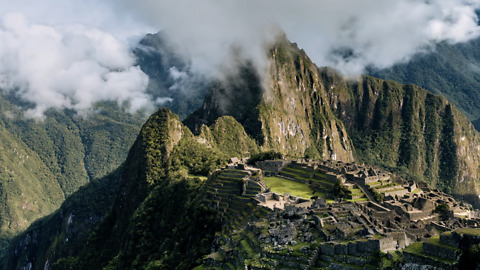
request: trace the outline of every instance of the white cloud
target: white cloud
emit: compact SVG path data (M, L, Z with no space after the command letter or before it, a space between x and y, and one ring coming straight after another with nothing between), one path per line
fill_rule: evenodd
M168 97L160 97L156 99L155 102L158 106L164 106L168 103L173 101L173 99Z
M158 1L152 0L119 0L125 9L137 11L138 19L146 20L153 26L166 28L177 48L187 56L192 58L193 68L208 74L222 72L232 46L241 47L245 55L252 59L261 68L265 67L264 49L272 37L272 25L277 25L285 31L290 40L298 43L313 59L319 65L332 66L348 74L357 74L362 72L367 65L372 65L380 68L387 67L399 61L406 61L417 52L427 49L436 41L462 42L478 36L479 32L475 10L480 7L480 0L437 0L433 1L405 0L275 0L230 1L210 0L185 0L181 1L169 0ZM349 57L343 57L342 53L350 53Z
M38 24L31 24L22 13L7 13L0 19L0 87L4 90L16 91L20 97L35 104L35 108L27 110L27 116L41 118L46 110L50 108L62 109L66 108L73 109L82 114L88 111L94 103L103 100L113 100L120 103L129 102L131 111L135 111L144 108L151 109L153 105L145 91L149 78L135 65L135 60L130 51L128 45L110 34L97 29L81 25L62 25L50 26Z

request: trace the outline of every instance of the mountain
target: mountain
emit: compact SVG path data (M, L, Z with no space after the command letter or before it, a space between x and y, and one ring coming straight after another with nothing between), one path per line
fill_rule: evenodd
M468 120L450 102L415 85L405 85L368 76L352 79L346 79L331 69L316 67L304 52L283 38L269 53L271 61L268 90L262 91L259 75L247 65L236 74L237 78L214 84L208 94L202 107L183 121L195 132L202 123L208 124L221 115L232 115L242 124L249 135L256 139L262 151L274 150L291 157L306 157L347 161L355 160L384 167L414 179L424 181L445 191L475 201L480 189L477 179L479 175L479 135Z
M201 106L203 99L208 88L209 81L204 77L191 72L189 63L181 56L177 54L173 46L168 41L168 39L163 32L153 34L147 34L139 43L133 51L138 64L143 72L149 76L149 82L146 92L161 106L169 108L177 114L183 119L195 110Z
M268 52L271 62L267 80L247 62L229 80L212 82L202 107L182 121L168 109L161 109L144 124L124 163L118 170L106 177L90 183L74 194L54 213L38 221L12 241L9 251L1 264L6 269L189 269L201 263L218 239L229 239L232 235L222 235L222 225L229 224L245 225L246 216L263 216L248 198L239 205L231 203L233 196L218 190L222 188L234 193L243 189L240 185L234 186L228 179L243 177L234 171L219 177L215 170L225 165L227 159L233 156L244 157L267 151L279 152L288 158L305 157L362 162L393 169L400 175L425 181L453 194L473 200L478 195L479 134L465 116L444 98L413 85L404 85L367 76L353 80L344 78L330 68L317 68L305 54L283 36ZM243 249L251 251L248 238L242 242ZM231 209L229 214L215 209ZM210 196L217 196L217 201L212 201Z
M312 62L306 58L293 59L291 48L285 41L285 46L277 46L269 52L272 62L269 77L271 83L267 90L263 90L260 76L251 65L247 63L223 82L215 82L207 94L203 106L185 119L184 123L196 133L203 124L210 124L221 115L230 115L243 125L247 133L256 140L262 151L276 150L289 157L304 157L327 159L337 159L347 161L353 161L353 147L342 122L338 120L328 103L328 95L318 78L322 76Z
M227 156L218 150L229 137L238 138L242 141L251 141L241 126L234 124L235 120L230 117L220 118L215 125L208 129L212 139L208 140L201 136L196 137L167 109L161 109L151 117L143 127L125 162L117 171L106 177L88 184L70 197L55 213L36 222L23 234L15 239L4 264L7 269L30 267L37 269L53 266L59 269L67 269L73 266L86 269L99 269L105 266L115 269L121 266L129 268L157 267L177 265L181 268L186 268L198 260L200 255L209 251L205 244L213 241L213 234L220 226L214 212L205 206L202 187L208 174L215 169L226 164ZM238 127L232 130L227 138L221 128L224 121ZM248 152L250 146L238 144L229 150L238 153ZM151 260L152 256L160 259L157 261Z
M471 122L472 120L478 131L480 122L480 84L480 39L476 39L463 43L459 43L454 45L444 42L437 44L432 52L425 53L421 53L415 56L408 62L395 65L390 68L382 70L371 69L369 73L374 76L385 79L393 80L407 84L412 83L420 86L436 94L443 95L457 107Z
M98 104L96 109L98 113L83 118L72 112L66 112L48 111L45 120L41 121L23 117L23 113L27 104L23 104L12 94L8 92L0 92L0 146L2 150L0 156L0 182L2 198L2 204L0 212L0 234L2 238L7 238L14 234L27 228L31 222L56 210L66 198L81 186L114 170L126 157L127 152L140 128L140 124L143 120L141 115L130 115L115 104L107 103Z

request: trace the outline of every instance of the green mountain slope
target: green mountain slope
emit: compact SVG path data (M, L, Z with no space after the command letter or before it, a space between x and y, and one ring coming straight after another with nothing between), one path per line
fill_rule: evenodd
M68 269L73 266L82 269L124 269L154 267L171 269L175 266L186 270L208 251L208 245L213 239L213 234L220 227L215 212L206 207L203 200L203 189L205 176L216 168L224 165L228 156L218 150L226 137L221 127L221 122L231 123L238 128L228 134L247 142L252 140L232 118L220 119L215 126L206 129L210 130L211 140L200 136L196 137L167 109L161 109L149 119L143 127L124 164L115 172L109 176L89 184L71 196L58 211L34 224L24 233L15 239L3 265L9 269L18 269L30 265L35 269L44 269L46 262L55 269ZM232 151L238 153L248 153L250 145L233 146ZM32 236L36 236L35 241L31 241ZM111 200L113 194L116 200Z
M479 193L478 173L479 151L478 147L480 136L468 119L443 97L434 95L414 85L403 85L390 81L386 81L370 77L364 77L358 83L338 80L334 96L338 96L334 102L339 104L336 113L344 122L356 148L356 154L359 160L389 168L402 174L407 175L418 180L422 180L449 193L464 196L474 202L474 196ZM348 115L355 115L355 118L349 118Z
M446 43L438 44L435 48L434 52L416 55L410 62L396 65L390 68L383 70L371 70L369 73L377 77L393 80L403 83L412 83L420 86L436 94L440 94L444 96L450 101L472 121L478 129L480 116L480 79L480 39L476 39L471 41L454 45Z
M2 191L2 208L0 214L1 225L0 236L5 239L26 228L35 220L50 213L58 208L67 196L73 193L81 186L114 170L124 159L139 129L143 119L141 115L133 116L125 112L115 104L106 103L97 105L98 113L82 118L71 112L63 112L49 111L44 121L23 118L24 105L15 98L7 93L1 92L0 97L0 140L1 158L0 183Z

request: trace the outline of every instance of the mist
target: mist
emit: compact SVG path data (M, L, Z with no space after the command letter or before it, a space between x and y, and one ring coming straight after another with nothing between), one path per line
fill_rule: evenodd
M416 53L430 51L435 43L443 41L454 43L467 41L479 36L478 18L475 12L480 6L480 1L450 0L423 1L413 0L359 0L301 0L295 1L277 0L227 1L210 0L198 1L193 0L177 1L166 0L162 1L146 0L141 1L121 0L123 8L136 12L138 18L167 31L172 41L184 55L193 59L193 65L198 71L215 75L226 63L232 46L237 47L261 69L266 67L265 47L272 43L276 30L284 31L289 39L304 49L318 66L330 66L347 75L361 75L367 66L386 68L396 63L408 61Z
M476 12L480 7L480 0L438 0L434 1L402 0L299 0L295 1L279 0L224 1L216 0L185 0L181 1L165 0L105 0L101 2L90 0L79 2L67 0L61 2L50 0L30 1L21 0L13 2L1 1L0 15L0 88L6 91L14 91L23 99L35 103L36 107L27 113L34 117L41 117L48 108L70 108L82 112L88 111L95 102L102 100L113 100L120 103L129 102L131 112L144 108L153 108L157 104L171 100L167 97L154 100L146 91L148 78L136 65L131 50L144 34L161 30L179 54L188 60L190 72L213 78L224 78L235 69L241 58L251 62L261 74L267 74L268 62L266 50L272 43L279 32L285 32L288 38L306 52L318 66L331 66L346 75L354 76L362 74L367 67L386 68L398 63L409 61L416 53L432 51L437 42L459 43L477 38L480 34ZM180 82L175 86L181 89L181 80L189 80L171 66L171 75ZM194 91L189 88L178 91Z

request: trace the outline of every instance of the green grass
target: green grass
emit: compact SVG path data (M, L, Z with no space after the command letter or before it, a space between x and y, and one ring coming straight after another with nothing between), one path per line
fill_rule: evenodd
M300 180L311 182L321 183L326 188L333 189L334 183L330 182L325 179L325 174L319 173L312 173L307 171L303 171L301 172L305 174L316 175L323 177L323 179L311 178L307 178L299 175L299 174L301 170L288 167L281 171L284 174L288 177Z
M309 198L315 195L319 196L323 196L325 195L317 191L314 195L311 188L306 184L300 183L285 179L277 177L264 177L264 181L268 187L270 187L272 192L278 193L280 194L289 193L294 196L305 198Z
M427 242L428 242L437 246L438 246L452 250L456 250L459 251L461 250L452 246L450 246L440 242L440 236L438 235L436 235L427 240Z
M413 254L422 255L423 255L423 243L421 242L417 242L409 245L404 249L404 252L408 252Z
M353 202L363 202L368 201L368 198L363 197L365 198L350 199L346 199L346 201Z
M256 253L246 240L245 239L240 241L241 245L246 253L248 257L248 259L252 259L254 258Z
M449 260L439 257L426 254L423 251L423 242L416 242L406 247L403 251L409 253L413 254L427 258L441 262L448 264L453 264L457 262L455 261Z
M464 228L456 230L457 233L464 234L479 236L480 236L480 229L470 228Z

